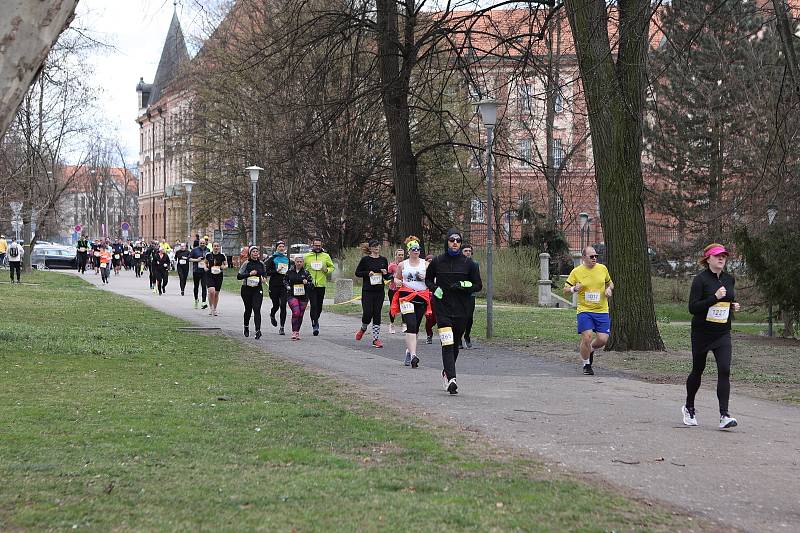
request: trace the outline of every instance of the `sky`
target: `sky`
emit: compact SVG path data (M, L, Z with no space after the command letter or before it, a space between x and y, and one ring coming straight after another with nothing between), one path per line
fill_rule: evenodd
M80 0L73 26L79 27L94 39L110 46L101 51L93 52L88 60L93 70L94 85L99 88L97 95L104 130L108 130L108 135L117 137L125 149L128 166L134 164L138 157L137 95L135 89L140 77L147 83L152 83L173 12L173 0ZM176 8L191 54L193 49L192 36L201 34L206 18L202 12L202 0L180 0Z

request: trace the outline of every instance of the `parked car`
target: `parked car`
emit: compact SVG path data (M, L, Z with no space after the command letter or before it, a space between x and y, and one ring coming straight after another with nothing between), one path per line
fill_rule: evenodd
M33 268L42 269L42 268L53 269L63 268L70 269L77 269L76 249L72 247L58 246L49 246L39 245L35 247L31 257L31 264Z
M303 256L307 253L311 251L311 246L307 244L303 243L296 243L289 246L289 258L293 261L296 256Z

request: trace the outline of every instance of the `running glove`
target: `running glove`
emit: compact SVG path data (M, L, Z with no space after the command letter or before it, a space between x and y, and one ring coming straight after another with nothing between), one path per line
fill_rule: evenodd
M443 295L443 291L441 287L437 287L437 288L434 293L434 295L436 298L441 299Z
M472 287L473 286L472 282L468 281L461 281L453 284L452 288L455 289L467 289Z

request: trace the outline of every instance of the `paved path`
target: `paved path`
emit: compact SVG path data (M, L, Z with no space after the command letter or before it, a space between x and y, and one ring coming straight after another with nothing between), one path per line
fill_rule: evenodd
M421 367L415 371L402 365L402 336L383 333L386 349L372 349L366 339L358 343L352 338L359 321L351 317L323 313L321 337L311 337L307 315L300 343L278 335L268 322L268 299L264 305L264 339L247 341L274 354L319 368L357 383L381 397L480 432L496 442L529 451L588 476L603 479L647 497L667 502L728 525L752 531L800 531L800 408L737 395L734 366L732 410L741 426L733 431L717 431L717 405L712 378L706 380L697 399L699 427L689 429L681 424L680 409L686 390L681 386L647 383L603 370L602 355L596 363L597 373L592 379L579 375L577 366L560 364L532 355L495 347L464 351L458 362L459 395L452 397L441 389L439 346L420 344ZM138 280L130 273L124 272L102 288L131 297L200 326L217 326L230 335L241 339L242 303L237 294L222 293L218 318L192 308L190 296L180 297L176 276L171 276L167 294L159 297L148 290L146 277ZM83 278L98 285L100 280L91 274Z

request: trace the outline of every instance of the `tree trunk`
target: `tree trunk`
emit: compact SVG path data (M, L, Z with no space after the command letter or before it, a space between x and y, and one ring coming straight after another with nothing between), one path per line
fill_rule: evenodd
M794 37L792 27L786 7L785 0L773 0L773 5L775 13L777 31L780 37L787 68L794 87L796 92L800 92L800 66L798 63L798 53L794 45Z
M416 54L401 53L398 25L397 0L377 0L376 4L377 14L378 64L381 81L382 102L387 125L393 173L394 188L398 213L398 226L401 240L409 235L422 236L422 207L420 202L417 178L417 162L412 147L410 133L410 115L408 101L408 94L411 70ZM406 33L413 32L413 24L411 20L406 20ZM406 43L413 42L413 34L410 42L407 38Z
M55 41L72 20L78 0L3 0L0 4L0 70L0 137L3 136L15 112Z
M574 40L588 110L602 225L606 239L609 269L616 288L611 299L612 329L607 350L664 350L664 345L657 328L653 302L644 215L641 161L643 112L646 83L646 62L649 42L650 0L619 0L617 7L619 19L619 38L615 63L609 40L607 7L605 0L566 0L565 4Z

